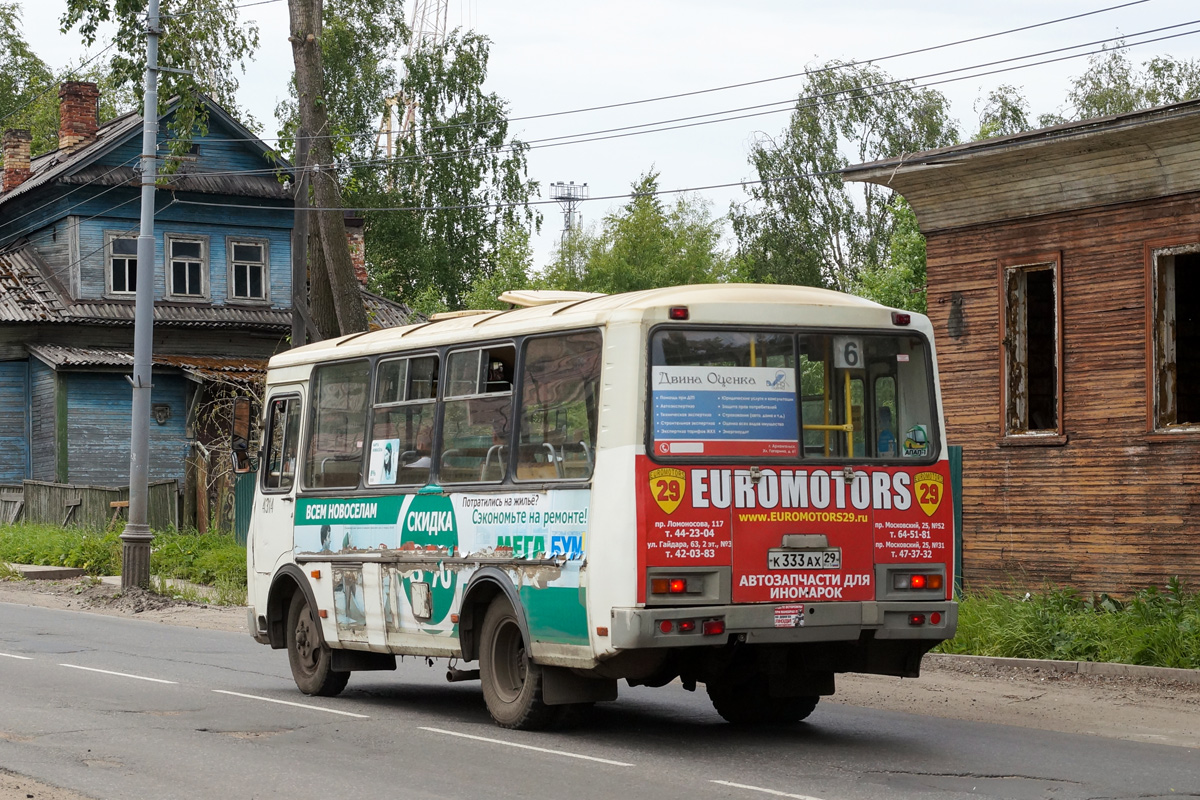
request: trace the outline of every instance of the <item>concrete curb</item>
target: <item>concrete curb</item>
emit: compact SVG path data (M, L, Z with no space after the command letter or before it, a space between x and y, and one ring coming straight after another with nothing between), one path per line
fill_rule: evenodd
M1008 667L1024 669L1038 669L1063 673L1085 674L1107 677L1121 677L1144 678L1193 684L1200 684L1200 670L1152 667L1117 663L1067 661L939 654L926 654L925 661L931 665L944 664Z
M65 580L81 577L86 574L84 569L63 567L34 565L10 564L13 570L29 580Z

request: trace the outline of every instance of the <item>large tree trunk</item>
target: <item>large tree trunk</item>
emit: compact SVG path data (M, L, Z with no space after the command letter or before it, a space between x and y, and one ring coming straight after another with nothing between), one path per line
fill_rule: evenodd
M309 164L319 165L310 173L315 203L320 209L341 209L342 202L333 163L333 153L325 101L321 49L321 0L289 0L292 45L302 129L311 135ZM324 302L311 303L314 322L324 335L341 335L368 330L368 322L359 285L355 277L346 234L343 213L339 210L316 211L315 230L324 259L314 259L310 264L310 285L328 287L332 301L333 319L328 313Z

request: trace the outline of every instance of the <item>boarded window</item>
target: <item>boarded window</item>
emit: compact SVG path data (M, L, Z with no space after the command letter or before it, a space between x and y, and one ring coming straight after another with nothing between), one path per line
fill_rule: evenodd
M1029 433L1060 433L1060 369L1058 296L1059 292L1058 261L1006 267L1004 271L1005 313L1005 433L1009 435Z
M1154 314L1154 342L1155 428L1165 428L1171 426L1200 424L1200 313L1196 312L1200 301L1200 245L1154 252L1153 262Z

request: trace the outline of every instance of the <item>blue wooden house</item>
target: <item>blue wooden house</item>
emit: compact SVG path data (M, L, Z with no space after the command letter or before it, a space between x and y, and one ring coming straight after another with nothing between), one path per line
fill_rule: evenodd
M98 125L96 85L75 81L60 87L60 148L30 159L28 131L5 131L3 185L0 194L0 485L29 479L117 486L128 481L134 302L136 283L149 273L137 264L142 118L135 112ZM249 386L261 377L267 358L286 347L291 327L291 240L294 201L283 180L291 169L248 129L210 100L207 134L196 139L176 172L156 191L154 349L150 478L184 480L188 455L218 441L200 414L206 403L230 386ZM408 309L363 292L374 322L383 326L406 323ZM165 153L167 110L160 122L159 153Z

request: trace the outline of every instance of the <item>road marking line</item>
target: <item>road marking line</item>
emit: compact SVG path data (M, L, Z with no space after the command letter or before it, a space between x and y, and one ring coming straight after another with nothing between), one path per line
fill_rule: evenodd
M363 719L371 718L367 715L325 708L313 705L275 699L230 691L220 690L212 690L214 692L248 699L252 699L279 704L340 715Z
M5 657L14 659L25 660L35 660L31 657L19 655L3 653L0 653L0 657Z
M765 788L719 780L710 780L710 782L733 788L755 791L779 797L792 798L795 800L820 800L822 799L806 795L793 794Z
M422 730L484 742L556 755L597 762L617 766L632 767L634 764L564 751L539 747L447 730L429 727L418 727Z
M88 667L64 663L59 666L81 670L147 681L166 684L176 684L175 681L154 678Z

